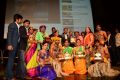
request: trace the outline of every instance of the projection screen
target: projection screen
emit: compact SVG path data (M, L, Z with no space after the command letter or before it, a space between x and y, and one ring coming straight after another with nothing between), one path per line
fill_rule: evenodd
M51 32L51 27L56 27L59 31L61 35L62 32L64 27L68 27L70 30L74 31L78 31L80 32L85 30L85 27L89 25L93 31L93 24L92 13L91 9L90 0L7 0L6 14L5 19L5 25L4 34L4 38L7 38L8 26L12 21L13 23L13 15L17 13L21 14L24 18L25 19L29 19L31 22L31 26L32 26L37 29L38 29L40 25L44 25L43 24L47 26L47 31L49 35Z

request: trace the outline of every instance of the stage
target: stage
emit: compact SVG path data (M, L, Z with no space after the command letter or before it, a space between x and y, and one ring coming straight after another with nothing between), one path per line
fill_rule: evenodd
M88 74L84 75L77 75L71 74L70 76L62 77L55 79L58 80L120 80L120 75L115 77L99 77L93 78L95 77L90 77ZM0 80L4 80L5 77L4 76L5 69L7 60L3 60L5 61L2 63L0 63L0 72L1 70L0 75ZM39 78L35 78L33 79L27 76L26 76L25 80L41 80ZM111 67L113 68L120 71L120 66L116 66L118 67ZM15 72L16 68L17 63L14 63L14 69L13 69ZM21 80L19 79L14 79L17 80Z

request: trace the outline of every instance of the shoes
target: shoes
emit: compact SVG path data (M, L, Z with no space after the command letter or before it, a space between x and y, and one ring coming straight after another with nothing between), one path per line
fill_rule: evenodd
M120 66L120 63L117 63L116 66Z
M14 78L10 79L13 80L17 80Z
M26 75L26 79L31 80L29 79L33 79L31 77L27 76Z
M11 78L13 79L4 77L3 80L16 80L16 78Z

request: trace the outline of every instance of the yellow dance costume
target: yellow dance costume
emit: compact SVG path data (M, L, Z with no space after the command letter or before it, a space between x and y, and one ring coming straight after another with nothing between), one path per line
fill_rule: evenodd
M68 59L64 61L62 65L62 69L65 73L70 74L71 74L75 71L73 61L73 59L71 58L72 59ZM63 47L63 53L65 57L72 57L72 52L73 52L72 49L73 51L72 47Z
M80 57L76 58L75 59L75 74L86 74L87 70L86 69L86 61L84 57L82 58L78 58ZM75 54L76 55L80 52L84 53L84 47L82 46L78 47L80 48L76 47L74 48Z

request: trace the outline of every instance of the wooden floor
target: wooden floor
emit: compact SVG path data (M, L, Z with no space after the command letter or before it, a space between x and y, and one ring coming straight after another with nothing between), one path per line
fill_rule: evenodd
M65 77L58 78L55 80L120 80L120 75L115 77L105 77L91 78L90 76L86 75L73 75L75 74ZM2 63L0 63L0 80L4 80L4 74L5 70L6 62ZM24 80L41 80L37 78L33 79L30 78L26 76L26 79ZM115 69L120 70L120 66L118 67L119 66L116 67L112 67ZM19 80L21 79L17 79L15 80Z

